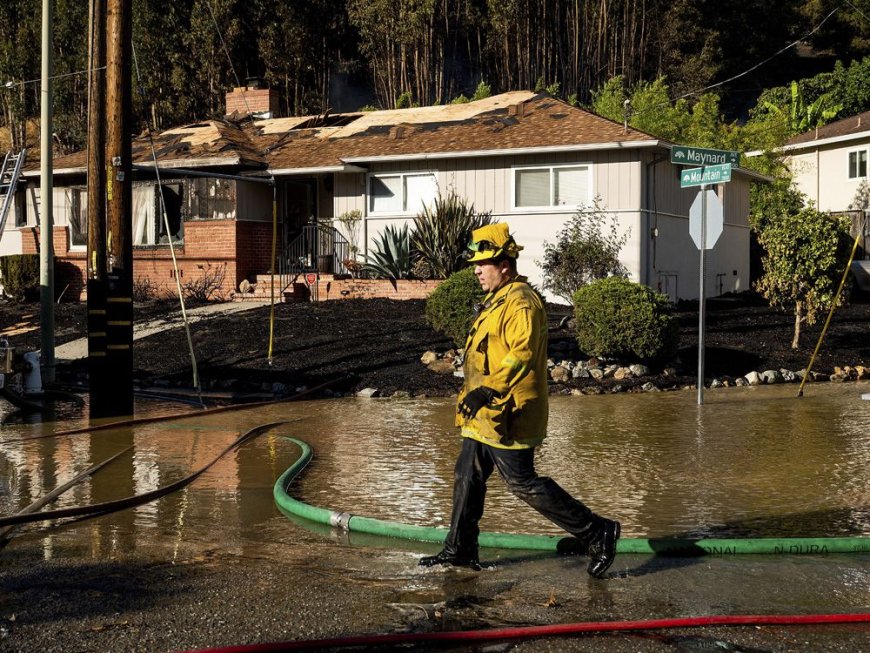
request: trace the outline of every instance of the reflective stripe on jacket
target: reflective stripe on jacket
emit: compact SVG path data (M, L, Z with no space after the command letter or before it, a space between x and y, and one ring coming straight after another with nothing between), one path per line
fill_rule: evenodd
M464 369L465 381L457 402L462 401L466 393L480 386L487 386L501 395L491 405L482 407L475 417L469 420L457 413L456 424L462 428L462 437L469 437L499 448L518 449L533 447L542 441L546 433L548 414L547 368L547 319L542 299L528 284L524 277L517 277L486 297L481 311L472 326L465 347Z

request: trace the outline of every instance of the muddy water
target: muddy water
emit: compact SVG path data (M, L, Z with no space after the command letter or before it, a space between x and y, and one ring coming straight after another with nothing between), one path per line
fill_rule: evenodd
M246 429L274 420L289 422L225 457L185 490L153 503L106 517L49 528L41 524L21 529L28 541L39 543L48 559L57 548L100 559L117 551L153 550L174 556L192 547L217 546L253 554L275 542L291 543L299 537L300 526L284 518L272 504L272 484L299 454L288 435L309 441L316 458L296 486L296 496L316 505L364 515L426 525L445 525L449 518L452 465L459 446L451 400L368 400L350 398L288 404L67 437L17 442L21 438L75 426L75 420L62 424L5 425L0 430L0 514L11 514L93 464L131 445L132 451L61 497L55 508L107 501L156 489L200 469ZM539 451L538 468L600 513L621 519L628 537L679 535L732 536L809 536L870 535L870 402L860 400L868 385L810 385L800 400L793 385L707 392L705 406L697 407L694 392L588 397L554 397L551 403L550 437ZM497 478L491 480L484 530L558 534L558 530L508 494ZM140 412L166 412L166 408L142 403Z

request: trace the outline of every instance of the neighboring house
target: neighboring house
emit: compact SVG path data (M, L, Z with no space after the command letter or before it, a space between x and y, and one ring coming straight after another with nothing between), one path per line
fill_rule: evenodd
M285 285L301 272L343 273L349 249L337 217L352 209L362 212L360 251L371 251L375 237L387 226L407 223L439 194L451 190L508 225L524 248L519 270L541 287L541 270L535 263L579 205L589 205L596 196L629 238L620 255L634 278L675 298L698 298L698 252L688 233L688 211L698 189L680 189L679 168L669 162L670 144L542 94L512 92L465 104L290 118L248 118L235 114L226 120L210 120L154 135L156 158L162 171L159 185L154 176L152 153L146 137L134 140L134 161L153 170L136 169L133 206L134 277L162 288L174 288L168 241L175 243L183 282L190 282L220 268L225 271L224 290L226 295L270 270L273 188L260 181L273 178L278 220L278 270ZM731 182L717 187L724 204L725 230L707 259L706 296L749 290L749 183L760 176L737 168ZM86 239L85 154L55 158L55 250L59 261L83 271ZM38 208L38 161L29 164L27 225L19 226L24 251L35 251L38 244L34 216ZM274 105L274 95L267 89L236 89L228 95L228 106L239 107L238 94L246 94L246 112L260 116ZM185 176L178 168L248 177L244 179ZM168 230L160 219L158 185L170 215ZM69 290L81 293L81 274Z
M867 218L867 209L870 202L870 178L868 174L868 160L870 156L870 111L834 122L789 139L782 148L784 161L793 174L796 186L819 210L848 214L852 220L852 237L857 236L859 229L863 232L853 269L856 281L866 290L870 290L870 222ZM859 197L859 189L863 197Z

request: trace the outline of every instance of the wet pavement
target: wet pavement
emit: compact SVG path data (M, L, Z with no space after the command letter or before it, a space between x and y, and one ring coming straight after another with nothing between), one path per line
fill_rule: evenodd
M588 579L584 559L513 551L483 551L487 570L419 569L415 561L438 546L342 533L281 515L272 501L272 483L299 454L286 435L304 439L314 447L315 459L294 488L294 496L316 505L423 525L443 525L449 517L450 474L457 447L450 400L340 400L287 404L84 435L18 442L12 440L58 429L57 425L6 425L0 433L0 504L8 515L86 467L133 443L134 451L62 497L55 507L93 503L161 487L203 466L242 431L276 419L293 420L227 456L186 489L147 506L55 527L28 526L0 554L0 651L173 651L213 646L370 633L418 632L727 614L793 614L870 612L870 554L799 556L618 557L607 580ZM622 519L628 537L678 535L759 536L870 535L870 406L859 400L867 385L811 386L799 401L788 386L711 392L704 407L693 406L694 394L553 398L550 438L539 454L538 466L598 511ZM449 649L472 651L854 651L867 649L870 625L725 627L467 644ZM559 532L509 495L494 477L483 527L487 530L548 533Z

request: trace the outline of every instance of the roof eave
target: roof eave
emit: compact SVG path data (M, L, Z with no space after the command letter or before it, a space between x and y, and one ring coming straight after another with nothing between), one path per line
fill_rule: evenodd
M783 145L780 149L783 151L790 151L804 149L810 149L815 147L846 142L854 140L866 139L870 138L870 130L858 132L832 137L825 138L797 143Z
M268 168L267 171L271 176L295 176L316 174L337 173L351 173L366 172L367 168L355 165L349 164L347 165L323 166L296 168Z
M342 157L342 161L348 164L439 159L446 159L501 156L509 155L544 154L619 149L649 148L663 146L663 142L658 140L620 141L590 144L577 144L561 146L544 146L517 148L504 148L488 150L447 151L439 152L423 152L408 154L349 157Z

